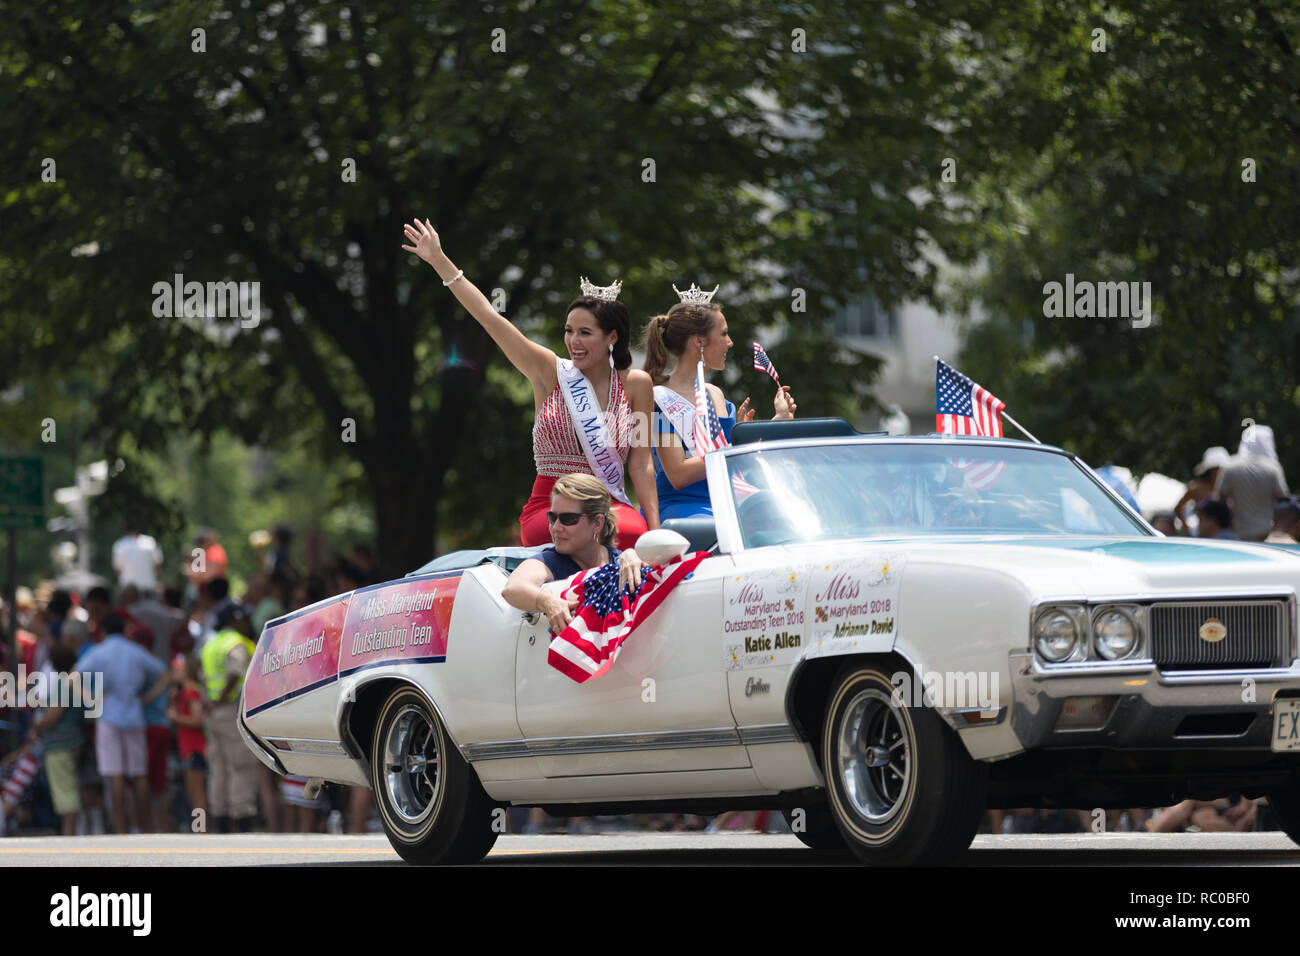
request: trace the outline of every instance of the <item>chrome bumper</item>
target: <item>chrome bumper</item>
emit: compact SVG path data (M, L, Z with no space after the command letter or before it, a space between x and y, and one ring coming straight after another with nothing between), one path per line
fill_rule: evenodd
M287 776L287 771L270 748L264 744L249 730L244 721L244 706L243 691L241 687L236 718L237 728L244 743L258 760L278 775Z
M1276 696L1300 697L1300 661L1293 661L1288 668L1162 673L1149 662L1117 666L1089 666L1051 672L1036 666L1032 653L1010 654L1012 686L1011 727L1024 748L1240 749L1270 751L1273 705ZM1066 698L1095 696L1114 698L1103 723L1078 729L1057 728ZM1190 716L1219 717L1241 726L1238 732L1188 732L1182 724Z

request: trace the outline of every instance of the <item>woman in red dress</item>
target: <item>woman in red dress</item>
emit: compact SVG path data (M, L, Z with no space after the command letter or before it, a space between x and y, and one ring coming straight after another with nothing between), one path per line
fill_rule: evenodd
M568 305L564 341L570 357L567 361L529 338L495 310L487 298L451 263L430 223L416 220L404 227L409 244L401 247L429 263L468 311L490 335L516 369L526 376L533 386L536 415L532 438L537 472L531 495L520 516L521 539L525 547L552 543L546 517L555 480L569 473L588 473L601 479L613 495L620 550L630 548L645 530L658 527L658 506L654 470L649 447L649 423L653 402L652 382L645 371L631 369L630 322L626 308L617 298L618 285L598 288L583 280L583 294ZM625 473L635 489L644 517L632 506L623 490ZM575 427L575 414L583 428Z

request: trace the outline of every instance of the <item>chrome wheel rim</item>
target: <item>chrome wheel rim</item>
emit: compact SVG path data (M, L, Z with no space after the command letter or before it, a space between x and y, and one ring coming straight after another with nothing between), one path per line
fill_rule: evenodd
M406 824L418 824L427 817L436 801L441 781L441 763L436 734L430 719L422 709L414 705L405 705L389 725L383 748L385 790L390 806Z
M897 813L912 776L911 741L907 728L887 694L875 689L868 689L857 694L845 709L837 736L837 755L841 780L845 794L858 814L872 824L885 824Z

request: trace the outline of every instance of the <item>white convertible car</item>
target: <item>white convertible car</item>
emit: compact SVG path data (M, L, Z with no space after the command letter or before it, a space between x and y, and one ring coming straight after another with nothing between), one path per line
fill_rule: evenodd
M500 596L509 572L529 551L505 548L449 555L397 581L344 594L267 623L244 686L241 731L257 757L278 772L371 787L391 843L411 863L462 863L482 859L504 827L504 806L540 806L557 815L779 808L805 844L888 865L938 862L967 848L986 807L1160 807L1188 797L1266 796L1289 836L1300 835L1300 687L1296 609L1300 556L1261 545L1161 537L1078 459L1059 449L1003 439L862 436L834 419L739 426L733 447L707 456L707 472L715 519L679 522L681 551L710 552L630 637L609 672L580 685L549 664L547 622L513 609ZM661 562L666 534L652 538Z

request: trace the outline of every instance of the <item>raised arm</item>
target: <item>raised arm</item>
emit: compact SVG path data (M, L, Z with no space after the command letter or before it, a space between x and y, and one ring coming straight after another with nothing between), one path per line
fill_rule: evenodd
M543 346L530 340L512 323L494 309L487 297L458 270L442 249L438 235L427 220L404 225L404 231L411 245L403 245L401 249L414 253L432 266L458 300L489 334L515 368L536 384L544 383L553 378L556 359L555 353Z

